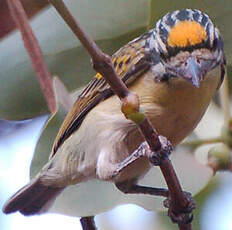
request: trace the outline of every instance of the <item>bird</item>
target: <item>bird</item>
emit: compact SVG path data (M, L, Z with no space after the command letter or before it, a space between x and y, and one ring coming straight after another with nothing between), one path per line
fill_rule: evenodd
M184 9L166 13L152 29L120 48L111 58L113 67L118 75L128 87L130 91L138 95L141 109L147 116L158 133L168 139L173 146L177 145L190 133L194 130L204 114L212 98L222 83L224 77L226 65L222 36L207 14L195 9ZM144 140L135 123L125 118L120 109L120 100L100 73L96 74L80 94L62 124L55 140L47 163L31 181L12 196L4 205L3 212L7 214L18 211L25 216L45 213L51 206L59 194L69 185L77 185L91 179L96 179L113 182L122 192L132 192L132 188L138 185L139 180L150 170L152 166L148 159L143 157L134 162L123 170L116 177L114 173L120 163L124 161L137 149Z

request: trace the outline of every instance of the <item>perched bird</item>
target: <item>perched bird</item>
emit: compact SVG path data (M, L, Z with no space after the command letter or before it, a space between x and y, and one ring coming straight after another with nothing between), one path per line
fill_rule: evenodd
M213 24L209 17L198 10L185 9L168 13L156 23L156 27L130 42L116 52L112 57L112 62L118 75L124 81L131 91L136 93L139 97L142 110L144 111L159 134L164 136L175 146L179 143L195 128L205 112L212 98L222 83L225 71L225 58L223 48L223 41L218 29ZM25 215L31 215L45 212L66 186L81 183L93 178L111 181L117 185L124 185L129 193L130 188L137 185L138 180L146 174L151 167L148 159L144 157L139 159L120 172L117 176L113 176L116 169L120 163L129 157L132 152L144 141L135 124L125 118L120 109L120 101L102 76L98 73L84 89L67 115L58 133L48 162L31 182L20 190L8 200L3 209L4 214L18 211Z

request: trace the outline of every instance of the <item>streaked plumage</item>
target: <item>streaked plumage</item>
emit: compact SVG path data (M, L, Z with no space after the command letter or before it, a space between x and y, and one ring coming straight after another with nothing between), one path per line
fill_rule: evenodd
M175 146L193 130L199 122L216 90L220 85L224 76L225 60L222 39L218 30L213 24L208 16L197 10L186 9L169 13L156 23L155 28L124 46L112 56L112 62L119 76L126 83L130 90L138 94L141 106L151 121L153 125L161 135L166 136L171 142ZM141 158L116 177L111 177L118 164L131 154L143 140L134 124L123 116L120 110L120 102L101 75L97 74L80 95L61 127L54 144L49 161L33 181L13 196L4 207L4 213L19 211L25 215L40 213L46 210L51 202L67 185L80 183L93 178L104 180L109 180L115 183L121 182L136 183L151 167L147 159ZM190 35L188 31L194 31Z

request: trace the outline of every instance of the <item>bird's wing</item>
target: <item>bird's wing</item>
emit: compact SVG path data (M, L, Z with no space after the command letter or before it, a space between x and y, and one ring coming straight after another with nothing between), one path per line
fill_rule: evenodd
M104 100L114 94L114 93L110 86L98 72L94 78L90 81L86 87L79 96L74 105L67 115L59 131L54 143L50 158L54 155L61 144L76 130L77 130L87 113L100 102ZM147 33L142 36L132 41L123 47L115 53L112 57L112 62L115 69L118 75L125 83L127 85L133 82L136 78L149 69L150 65L149 59L145 52L145 42L150 33Z

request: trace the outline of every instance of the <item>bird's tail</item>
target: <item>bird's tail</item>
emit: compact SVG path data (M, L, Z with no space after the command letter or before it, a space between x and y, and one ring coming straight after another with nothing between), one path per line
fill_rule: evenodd
M3 212L6 214L12 213L18 211L24 215L28 215L39 214L44 212L51 206L55 199L57 195L61 194L60 193L64 188L53 187L49 187L42 184L38 178L33 180L27 185L22 188L11 197L6 203L3 208Z

